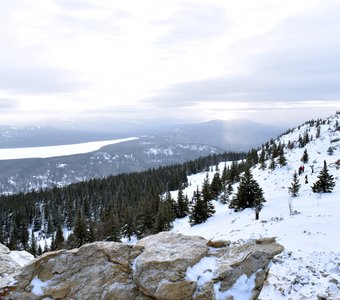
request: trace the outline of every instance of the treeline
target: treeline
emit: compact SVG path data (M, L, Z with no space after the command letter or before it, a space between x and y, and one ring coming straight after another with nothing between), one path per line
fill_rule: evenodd
M95 179L70 185L65 187L49 189L0 197L0 243L7 245L10 249L27 250L36 255L49 250L77 247L85 243L100 240L118 241L123 237L130 237L135 234L139 237L165 230L174 218L185 214L178 205L182 200L176 202L171 199L163 199L159 196L171 190L182 189L188 184L186 176L208 170L210 166L215 165L222 161L234 161L232 167L227 169L233 182L244 169L245 164L252 164L255 156L257 161L256 149L248 153L228 152L221 154L216 154L190 161L186 163L152 169L143 172L122 174L101 179ZM36 239L52 239L52 246L39 247ZM65 229L73 230L73 234L66 239L64 232ZM241 164L235 162L246 158L249 158Z

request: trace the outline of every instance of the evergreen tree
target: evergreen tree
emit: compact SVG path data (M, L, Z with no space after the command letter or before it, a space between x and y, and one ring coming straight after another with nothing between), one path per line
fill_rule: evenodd
M202 192L201 192L203 203L203 216L202 214L203 222L204 222L212 215L216 212L215 211L213 204L211 202L214 198L214 196L212 192L211 185L209 184L208 173L206 177L204 180L202 187Z
M84 217L82 212L79 209L77 215L77 216L74 227L74 231L73 233L75 237L76 243L76 247L79 247L85 244L87 234L86 221Z
M227 180L232 183L234 183L238 181L239 179L239 174L238 163L235 161L233 161L229 169L228 176L227 175Z
M227 180L227 167L225 162L225 164L222 172L221 181L224 182Z
M211 187L209 181L208 173L207 173L202 185L202 196L204 200L205 201L207 202L213 199L213 193L212 195Z
M305 149L302 157L301 158L301 162L306 163L308 163L309 159L309 155L308 154L307 149Z
M55 229L52 216L50 215L48 215L47 228L47 236L48 236L54 233L55 231ZM44 206L47 207L47 206L48 205Z
M219 172L215 173L211 183L210 188L212 196L213 199L217 199L218 195L221 193L222 189L222 183Z
M200 190L199 192L198 187L195 193L194 191L193 198L193 205L190 211L189 218L189 222L191 226L205 222L207 218L206 219L205 213L204 202L201 195Z
M288 188L288 190L289 194L293 197L297 197L298 195L301 184L299 182L298 176L296 172L294 172L293 179L292 184L291 182L291 187Z
M136 216L135 216L133 208L130 206L129 206L125 209L124 213L125 211L123 218L123 224L124 224L121 229L121 235L127 237L130 242L132 236L135 234L136 230L135 221L136 223Z
M33 230L31 232L31 239L30 248L29 250L31 254L35 257L36 257L38 253L37 252L38 249L37 248L36 238L35 238Z
M177 212L176 217L178 218L182 218L188 215L189 209L188 204L188 200L187 196L185 196L184 197L182 188L181 187L178 191L177 202Z
M276 166L276 163L274 158L273 156L270 162L269 167L271 170L275 170Z
M45 243L43 252L45 253L49 251L50 250L47 244L46 240L45 239Z
M259 159L260 167L261 170L265 170L266 166L265 159L265 152L264 148L262 148Z
M220 197L220 199L221 203L225 204L228 203L229 199L227 188L227 182L223 182L222 187L222 191Z
M318 176L318 180L314 183L312 187L312 191L315 193L331 193L335 185L335 181L333 176L329 174L326 161L324 161L324 166L322 170L320 172Z
M57 226L57 229L55 239L55 248L56 250L63 249L64 247L64 240L65 242L64 237L62 227L59 223Z
M284 154L284 152L283 147L280 147L279 154L279 163L282 168L284 166L287 165L287 160Z
M144 198L140 203L138 207L136 232L138 239L139 239L151 234L152 232L153 225L154 221L154 215L155 213L152 208L147 198ZM157 209L156 213L157 215L158 207Z
M156 215L155 221L153 229L153 233L157 233L163 231L167 231L171 229L172 228L172 224L175 217L174 213L173 204L171 197L166 197L164 201L161 201L159 205L159 209Z
M316 138L319 138L320 136L320 128L321 130L320 125L318 125L317 128L316 134Z
M328 155L333 155L334 151L333 147L331 146L330 146L327 151Z
M231 183L229 182L223 182L222 188L221 197L220 196L221 203L226 204L229 202L229 198L233 191L233 188Z
M273 142L272 151L272 157L275 158L279 156L279 149L275 142Z
M256 219L258 219L258 215L263 206L263 204L265 201L262 190L257 181L253 179L250 169L247 169L241 179L237 192L235 196L230 203L229 207L237 211L242 210L246 208L255 208Z
M88 230L86 240L87 243L91 243L95 241L96 240L95 225L95 224L91 219L88 224ZM117 235L120 236L120 234Z
M28 250L29 248L29 234L27 226L23 221L21 225L20 232L21 232L21 236L20 240L22 247L24 250Z
M304 145L308 144L310 142L310 138L308 133L307 130L306 130L304 134L303 141Z
M39 256L43 254L43 251L40 244L39 243L37 250L37 255Z
M56 250L55 243L55 238L53 232L51 235L51 243L50 250L52 251Z

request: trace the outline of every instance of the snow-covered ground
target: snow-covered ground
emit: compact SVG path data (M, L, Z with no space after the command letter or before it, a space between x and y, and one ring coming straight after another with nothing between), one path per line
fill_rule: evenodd
M278 167L274 170L260 170L258 164L252 171L254 177L263 189L266 201L264 207L260 213L260 219L256 222L253 209L246 209L241 212L235 212L217 201L214 201L216 212L206 223L190 227L188 217L176 220L172 231L190 235L199 235L209 239L221 239L234 241L273 236L277 237L277 241L285 247L285 251L274 259L269 273L268 280L259 298L264 300L275 299L340 299L340 171L336 169L335 162L340 159L340 130L334 131L336 119L340 124L340 115L335 115L329 119L330 124L321 125L321 137L315 140L316 128L306 125L285 136L281 137L281 142L297 141L299 134L303 135L306 129L315 139L303 148L286 149L285 153L288 164L283 167ZM327 161L329 172L335 177L336 185L332 193L323 194L313 193L311 188L323 166L324 159ZM305 148L309 155L309 161L305 166L305 171L299 178L301 186L299 197L291 198L288 193L288 188L291 184L294 171L302 164L301 158ZM189 187L184 190L190 198L197 185L201 188L206 172L189 176ZM296 214L290 214L288 202L291 201ZM246 295L241 293L233 299L247 299ZM334 150L333 155L328 155L327 150L331 145ZM219 165L220 173L223 169L224 162ZM211 180L215 171L208 173ZM172 196L177 197L177 191L173 191ZM308 178L308 183L304 183L306 174ZM315 165L313 174L311 165ZM237 190L236 184L233 191Z
M129 137L129 138L110 140L90 142L74 144L53 146L37 147L13 148L0 149L0 160L18 159L29 158L42 158L62 156L69 155L87 153L97 150L107 145L121 143L137 139L139 138L133 137Z

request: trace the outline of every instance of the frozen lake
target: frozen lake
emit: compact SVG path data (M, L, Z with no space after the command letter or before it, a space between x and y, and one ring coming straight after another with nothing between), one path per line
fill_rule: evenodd
M12 148L0 149L0 160L18 159L29 158L44 158L61 156L77 154L88 153L99 149L104 146L114 144L125 142L133 140L138 139L137 137L131 137L127 138L111 140L89 142L76 144L62 145L54 146L36 147L16 148Z

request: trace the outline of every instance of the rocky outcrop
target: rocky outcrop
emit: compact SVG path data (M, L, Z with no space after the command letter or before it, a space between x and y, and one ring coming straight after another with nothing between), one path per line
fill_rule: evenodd
M233 296L233 290L237 289L238 281L243 280L249 281L251 289L248 293L254 299L262 287L270 260L284 248L273 240L264 240L250 241L237 244L221 243L211 243L201 237L164 232L143 239L133 246L112 242L98 242L85 245L78 249L68 251L64 250L45 254L23 268L20 273L13 275L11 284L7 286L0 286L0 294L3 299L109 299L123 300L128 299L160 299L164 300L177 299L227 299Z
M208 249L207 244L207 240L201 237L189 236L164 232L155 236L150 236L141 240L138 245L143 247L144 251L137 258L134 264L133 274L136 282L143 294L150 296L157 299L190 299L196 288L196 282L185 280L186 270L200 261L207 253Z
M13 273L18 270L23 266L27 264L34 259L33 255L25 251L11 251L5 246L1 244L0 245L0 278L3 277L7 276L9 274Z

